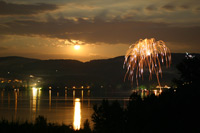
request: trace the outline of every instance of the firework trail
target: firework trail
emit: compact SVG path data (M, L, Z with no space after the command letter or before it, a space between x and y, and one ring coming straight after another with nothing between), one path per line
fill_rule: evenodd
M171 55L170 50L166 47L165 43L161 40L157 41L153 38L149 39L143 39L145 40L140 39L139 41L134 44L131 45L128 50L125 56L124 66L128 67L127 68L127 71L125 75L124 80L125 80L127 76L129 80L131 80L132 84L135 76L137 85L138 87L138 78L142 77L143 80L144 67L145 69L146 67L149 71L149 80L153 79L152 78L152 74L154 74L156 75L159 86L160 86L159 75L162 77L162 71L161 64L166 64L166 67L169 67L171 63Z

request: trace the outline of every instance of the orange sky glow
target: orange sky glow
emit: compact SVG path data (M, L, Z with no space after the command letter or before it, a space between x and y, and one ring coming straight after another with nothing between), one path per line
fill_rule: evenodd
M199 43L200 25L200 6L199 8L200 2L197 0L183 0L180 2L173 0L166 1L152 0L147 1L143 0L138 1L120 0L116 2L109 0L95 1L91 0L81 1L67 1L63 0L57 1L49 0L43 1L39 0L33 1L20 0L16 1L9 0L5 1L0 1L0 9L0 56L20 56L41 59L74 59L82 61L87 61L95 59L104 59L119 56L124 56L129 46L140 39L150 38L154 38L157 40L163 40L172 52L181 53L189 52L190 53L199 53L200 51ZM77 49L73 47L77 45Z

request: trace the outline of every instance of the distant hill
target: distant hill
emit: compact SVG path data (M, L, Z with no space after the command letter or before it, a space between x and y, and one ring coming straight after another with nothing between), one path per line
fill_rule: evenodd
M0 65L1 69L3 67L11 67L17 65L21 65L31 62L37 61L37 59L26 58L22 57L14 56L10 56L6 57L0 57Z
M124 56L117 57L108 59L93 60L84 63L76 60L62 60L58 59L54 60L43 60L35 59L20 57L13 56L11 57L0 57L0 77L16 77L25 78L31 75L35 76L40 77L49 82L76 82L83 82L106 83L110 84L115 83L124 83L124 76L127 68L123 69ZM175 65L179 64L185 57L185 54L172 53L172 63L171 67L167 70L163 65L163 76L161 80L162 83L169 83L174 78L179 78L178 72ZM149 82L148 77L148 72L146 72L144 76L144 80L139 82L143 84L155 83L156 79L155 76L153 81ZM126 80L127 84L130 82ZM196 56L200 56L197 53Z

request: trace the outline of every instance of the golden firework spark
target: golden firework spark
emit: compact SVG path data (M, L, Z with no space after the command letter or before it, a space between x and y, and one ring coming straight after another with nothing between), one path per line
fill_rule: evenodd
M162 73L161 62L166 64L166 67L169 67L171 63L171 55L170 50L166 47L165 43L161 40L157 41L153 38L149 39L143 39L145 40L140 39L139 41L134 44L131 45L128 50L125 56L124 67L126 64L127 68L127 71L125 75L124 80L125 80L128 75L128 79L132 81L132 84L135 76L137 85L138 87L138 77L143 79L144 67L148 68L149 72L149 80L153 79L152 78L152 74L156 74L157 80L160 87L159 75L159 73L162 78Z

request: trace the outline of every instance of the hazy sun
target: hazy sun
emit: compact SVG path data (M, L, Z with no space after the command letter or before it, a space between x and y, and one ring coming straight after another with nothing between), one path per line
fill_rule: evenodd
M77 50L81 49L80 48L80 45L74 45L74 49Z

